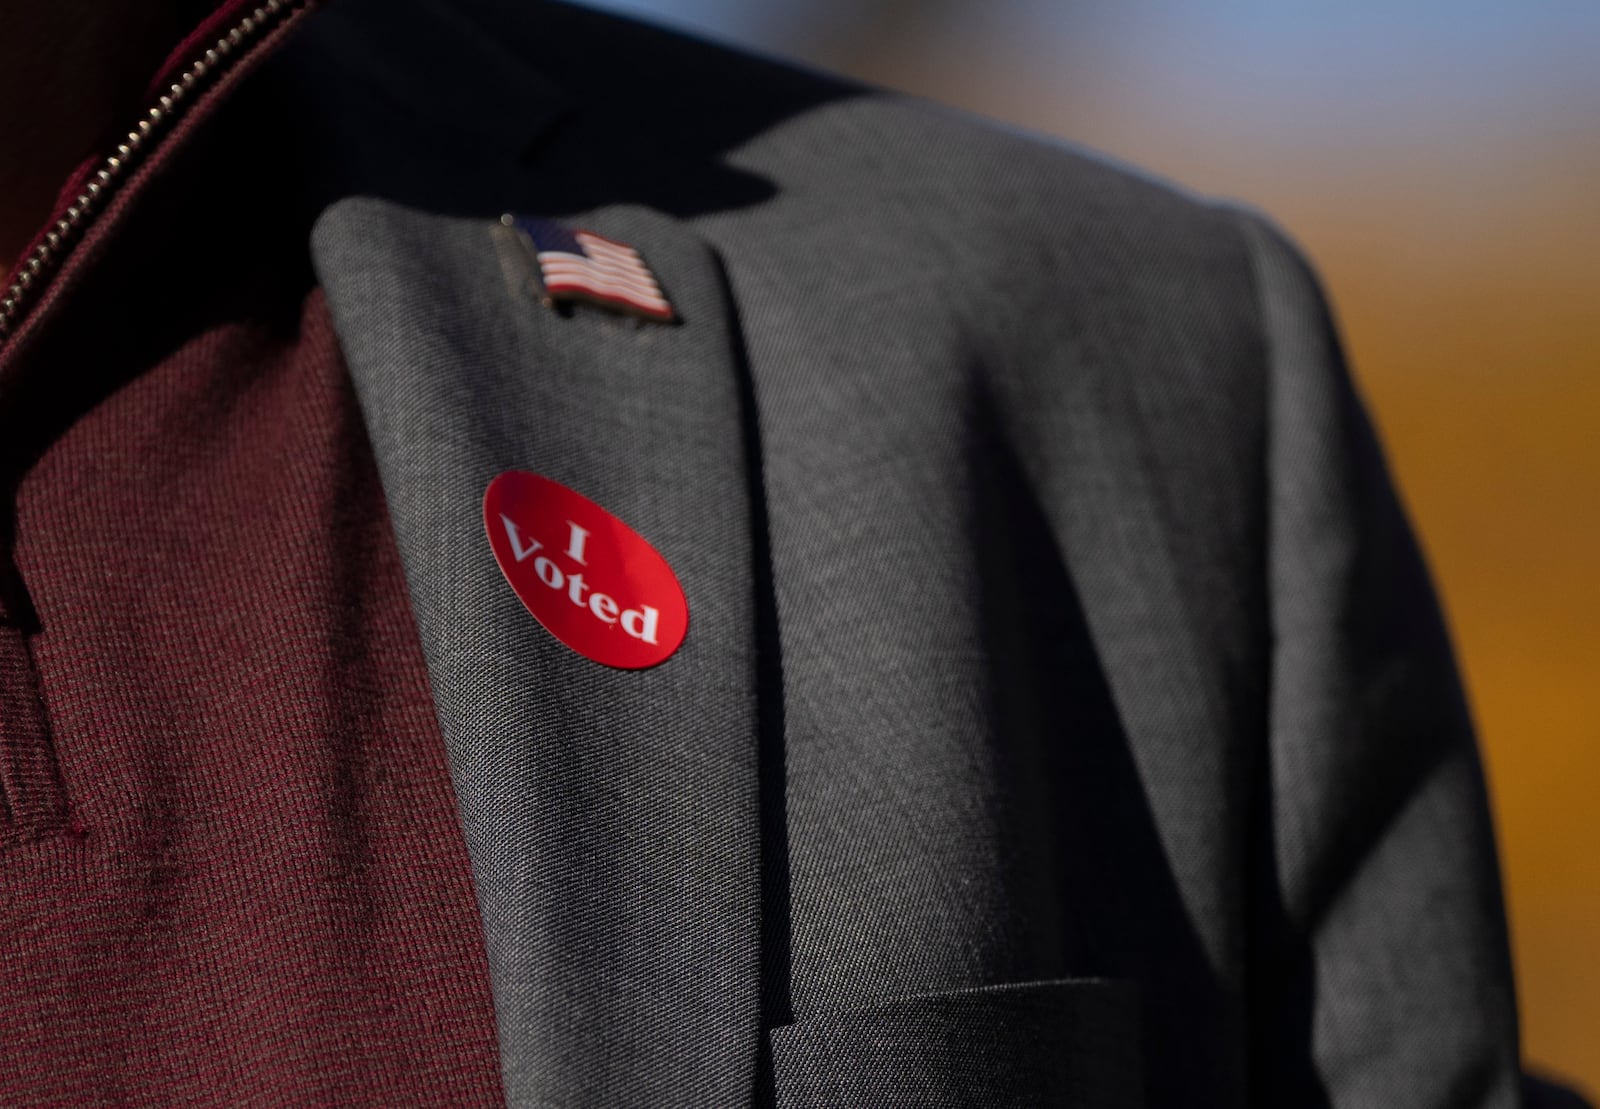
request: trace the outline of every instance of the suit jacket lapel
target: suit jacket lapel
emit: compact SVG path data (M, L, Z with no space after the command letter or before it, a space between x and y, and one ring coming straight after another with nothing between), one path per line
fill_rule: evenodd
M373 199L340 201L318 221L313 253L366 419L406 569L471 853L490 958L508 1097L512 1104L721 1104L748 1100L758 1047L759 945L755 617L749 466L733 322L714 254L668 219L635 209L613 209L571 221L639 247L684 320L679 326L639 325L593 308L558 314L528 294L528 261L493 220L439 217ZM526 611L502 578L483 533L480 502L489 480L506 469L528 469L566 484L605 506L649 540L675 569L690 602L689 636L678 653L655 670L607 670L556 642Z

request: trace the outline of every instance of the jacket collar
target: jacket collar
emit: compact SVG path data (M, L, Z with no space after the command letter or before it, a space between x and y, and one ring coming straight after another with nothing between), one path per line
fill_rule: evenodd
M573 106L573 99L455 6L432 0L338 0L312 21L293 48L301 55L296 64L336 70L344 80L363 87L373 107L385 107L390 124L411 127L416 142L435 142L451 134L469 141L480 152L511 161L527 153L538 138Z
M359 196L332 205L318 223L312 251L368 429L408 580L473 866L492 975L505 1080L511 1104L671 1104L693 1089L710 1105L748 1100L760 1041L761 879L759 701L780 691L758 674L759 467L754 464L754 418L732 305L716 254L674 220L637 207L586 212L583 225L641 248L682 317L681 325L633 324L596 309L557 313L528 292L528 260L492 218L444 215ZM501 576L485 534L482 503L488 483L505 470L533 471L580 491L638 530L671 565L689 601L689 635L674 656L649 671L612 671L563 646L533 620Z
M760 702L780 692L758 672L759 451L735 308L717 253L683 222L638 204L613 204L594 156L615 135L606 121L573 112L554 143L550 127L576 104L495 37L544 27L542 4L494 22L495 35L433 0L343 0L320 15L283 60L283 80L314 83L318 147L334 192L321 207L311 251L366 423L405 568L453 776L485 929L508 1097L513 1104L670 1104L695 1089L709 1105L748 1100L761 1041ZM539 472L599 502L650 541L674 569L689 601L689 635L675 656L650 671L611 671L563 647L532 619L502 578L485 535L481 504L488 482L506 469ZM529 293L528 257L506 240L500 212L549 215L639 248L681 316L681 324L635 326L595 309L558 314Z

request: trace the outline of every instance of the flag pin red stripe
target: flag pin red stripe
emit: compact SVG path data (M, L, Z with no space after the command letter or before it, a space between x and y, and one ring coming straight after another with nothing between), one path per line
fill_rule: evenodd
M637 250L632 246L583 229L570 229L552 220L508 214L501 216L501 223L515 232L534 258L546 303L587 302L617 312L656 322L674 322L679 318L655 276Z

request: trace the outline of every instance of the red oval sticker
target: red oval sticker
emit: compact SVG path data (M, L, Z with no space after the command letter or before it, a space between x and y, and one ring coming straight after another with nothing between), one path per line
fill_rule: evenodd
M685 596L669 564L647 541L605 509L562 484L532 473L509 470L492 480L484 496L484 520L490 544L504 576L531 614L562 643L596 662L621 669L642 669L662 663L675 652L687 632L688 614Z

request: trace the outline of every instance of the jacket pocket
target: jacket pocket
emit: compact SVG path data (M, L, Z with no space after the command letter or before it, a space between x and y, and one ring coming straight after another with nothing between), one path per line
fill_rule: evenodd
M958 1107L1068 1106L1089 1109L1138 1109L1143 1103L1138 998L1132 983L1093 979L1072 979L960 990L898 999L873 1008L811 1017L769 1032L777 1109L850 1106L935 1108Z
M66 800L62 786L38 675L28 637L27 619L17 614L18 605L0 601L0 849L64 829L68 818Z

